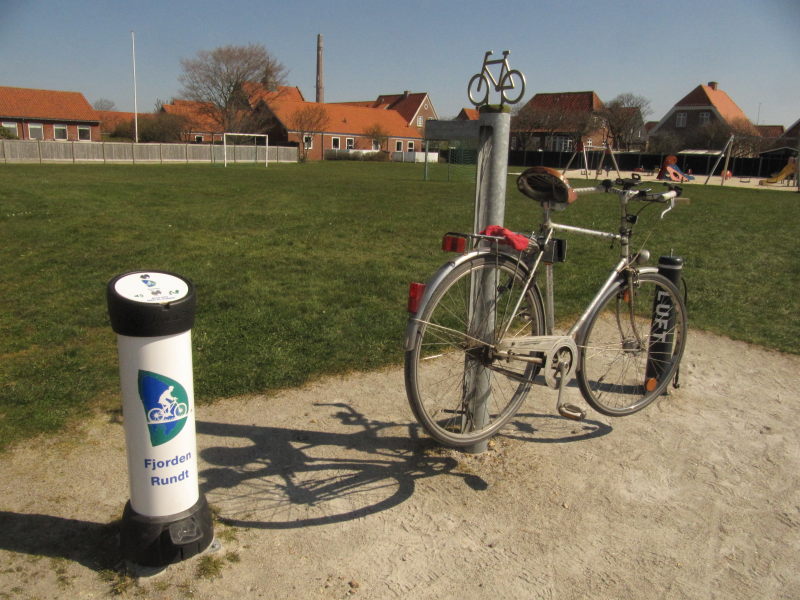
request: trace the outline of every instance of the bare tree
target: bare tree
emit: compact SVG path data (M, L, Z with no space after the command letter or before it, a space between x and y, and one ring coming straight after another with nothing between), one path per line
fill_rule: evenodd
M246 46L223 46L210 51L199 51L194 59L181 59L183 73L179 79L183 86L181 93L188 99L202 103L206 112L216 120L224 131L242 132L255 126L252 120L254 107L251 105L246 88L248 83L257 83L272 92L284 84L287 71L283 65L269 53L263 45L251 44Z
M372 140L374 144L378 146L378 150L381 150L387 142L389 137L387 132L385 130L379 123L375 123L363 132Z
M113 101L105 98L100 98L94 102L92 106L95 110L104 111L112 111L116 110L116 106Z
M290 128L298 132L300 139L301 161L305 161L307 157L308 148L305 142L306 136L313 136L314 133L319 133L325 130L329 119L329 115L322 104L311 103L306 106L296 111L292 116L289 123Z
M617 149L630 150L632 145L641 140L645 117L650 113L650 101L642 96L629 93L624 93L619 95L605 105L600 115L604 118L614 145Z

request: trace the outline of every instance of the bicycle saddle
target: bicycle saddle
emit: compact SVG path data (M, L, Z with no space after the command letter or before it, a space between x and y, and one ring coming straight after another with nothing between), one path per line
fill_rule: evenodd
M527 196L543 204L548 203L563 207L575 201L577 195L570 186L567 179L555 169L541 166L528 168L518 177L517 182L518 189Z

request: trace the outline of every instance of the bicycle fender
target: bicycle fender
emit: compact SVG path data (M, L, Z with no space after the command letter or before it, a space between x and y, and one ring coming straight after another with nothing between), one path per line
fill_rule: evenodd
M405 351L412 350L416 339L420 324L417 315L423 312L430 300L433 292L453 270L463 264L481 256L488 255L494 256L497 253L493 250L478 249L461 255L454 259L443 264L429 279L426 283L426 288L418 307L417 313L410 315L405 333L404 346ZM504 254L515 260L516 256L505 252L501 248L500 253Z

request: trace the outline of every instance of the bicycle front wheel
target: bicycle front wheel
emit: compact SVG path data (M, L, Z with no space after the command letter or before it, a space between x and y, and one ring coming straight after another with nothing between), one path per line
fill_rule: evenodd
M511 104L516 104L523 97L525 90L525 80L523 74L515 68L507 72L500 81L501 95L504 102Z
M609 291L588 318L586 327L579 339L580 358L576 375L583 395L589 404L599 412L611 416L621 416L631 414L647 406L663 393L677 370L685 347L687 331L687 318L685 302L676 286L658 273L641 273L631 288L626 281Z
M444 445L462 447L471 445L491 437L515 414L528 392L539 367L529 362L504 360L495 355L496 344L503 337L523 335L542 335L544 331L543 306L537 287L525 288L527 270L515 260L502 255L483 255L475 258L455 268L432 293L431 298L416 317L420 323L413 348L406 352L405 363L406 391L415 417L431 436ZM476 405L481 414L476 417Z

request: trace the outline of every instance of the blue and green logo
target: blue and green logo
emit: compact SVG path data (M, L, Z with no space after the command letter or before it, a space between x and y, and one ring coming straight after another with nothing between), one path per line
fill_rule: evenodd
M152 446L157 446L165 443L175 438L185 425L189 409L188 395L184 387L176 381L165 376L148 371L140 370L138 374L138 385L139 395L144 407L148 429Z

